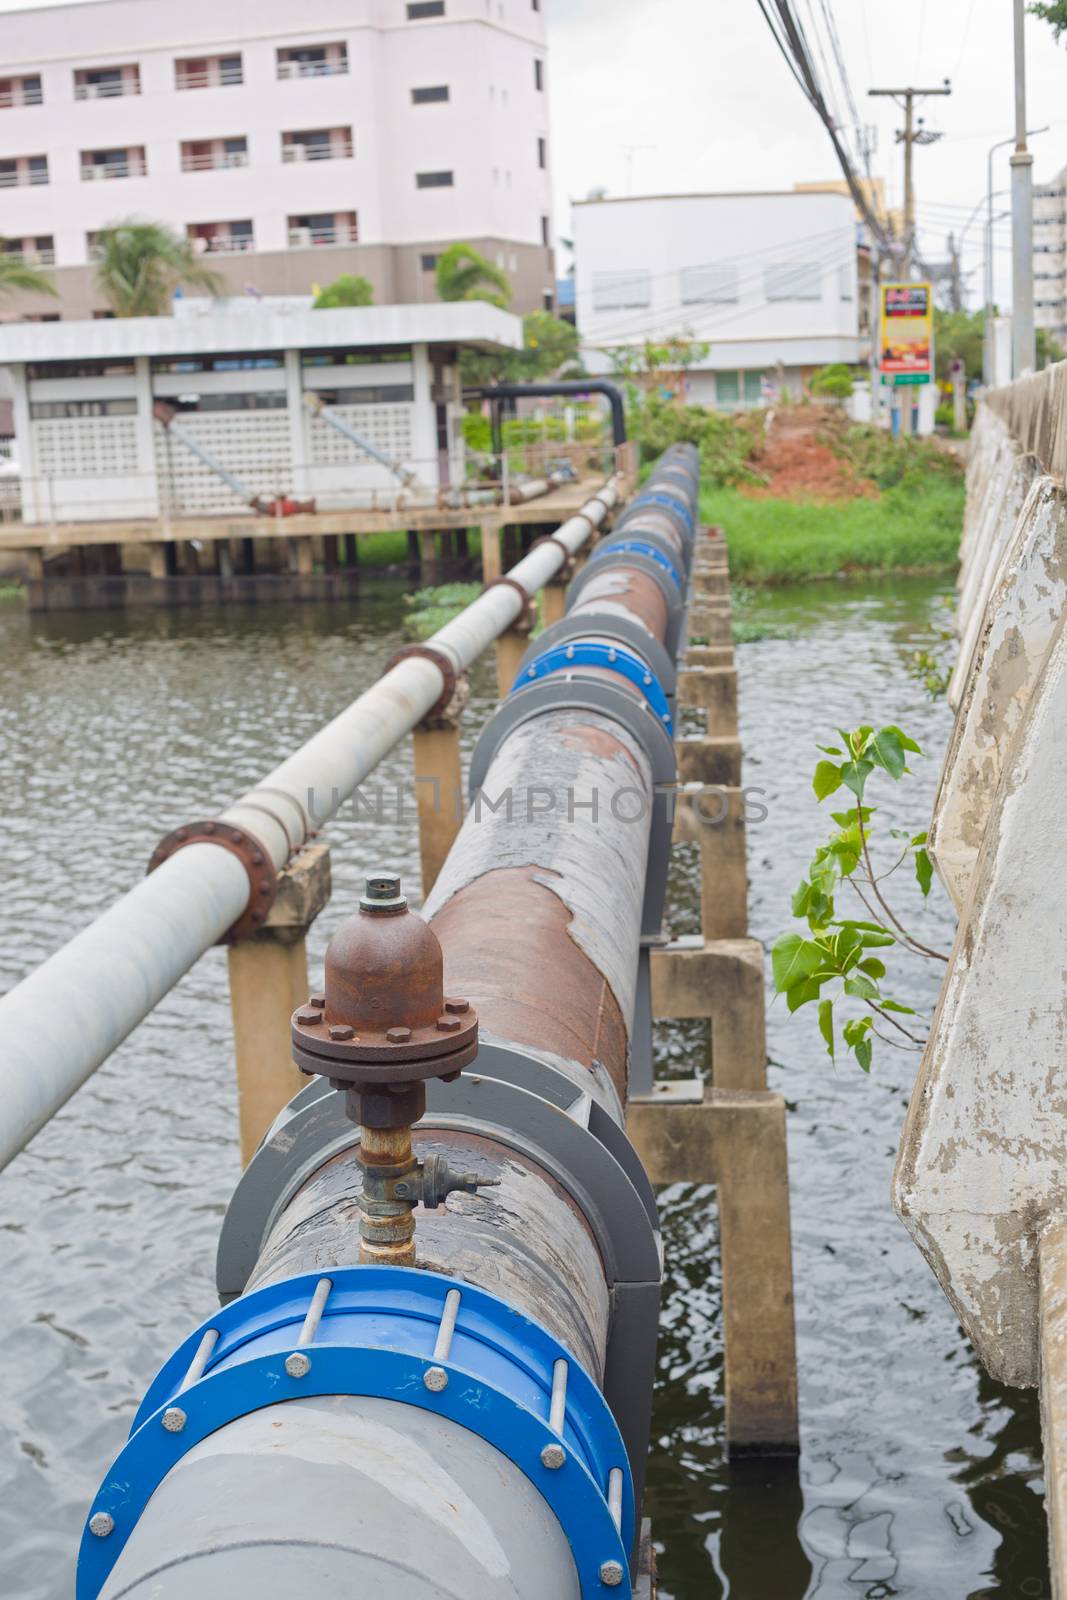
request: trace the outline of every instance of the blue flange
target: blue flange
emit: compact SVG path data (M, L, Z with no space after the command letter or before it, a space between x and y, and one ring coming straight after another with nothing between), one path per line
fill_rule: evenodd
M662 687L646 662L620 645L597 639L575 639L553 646L534 658L524 667L508 693L515 693L553 673L591 666L612 671L635 683L650 708L669 733L673 733L673 722L669 702Z
M621 551L627 551L643 555L652 560L669 574L680 592L684 592L684 582L681 574L670 559L657 546L642 540L613 537L593 550L589 557L590 564L608 554Z
M137 1413L129 1436L92 1504L80 1546L76 1600L95 1600L151 1495L168 1472L202 1439L239 1417L286 1400L325 1395L376 1396L427 1409L477 1433L507 1457L531 1480L554 1512L569 1542L585 1600L609 1594L600 1572L606 1563L619 1563L625 1573L634 1536L633 1486L623 1441L602 1393L578 1362L546 1329L486 1291L436 1273L406 1268L351 1266L285 1280L240 1297L200 1326L160 1370ZM553 1390L565 1396L564 1420L557 1433L549 1424ZM449 1313L455 1314L454 1332L447 1337Z
M681 491L676 495L670 495L649 490L635 496L627 510L633 513L643 506L653 504L680 513L689 528L693 528L695 521L695 509L686 503Z

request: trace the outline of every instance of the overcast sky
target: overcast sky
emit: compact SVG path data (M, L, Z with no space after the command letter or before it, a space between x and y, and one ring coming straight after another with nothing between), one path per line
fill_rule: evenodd
M839 175L829 139L787 69L755 0L545 0L550 46L551 125L557 232L569 236L569 202L600 186L612 194L791 188L794 182ZM827 8L836 19L843 59L861 118L878 128L873 170L887 179L891 204L901 201L902 152L893 139L902 115L890 101L868 99L868 88L953 83L953 96L926 102L928 127L945 132L942 142L916 151L916 189L921 248L931 258L942 257L948 231L960 231L985 192L987 148L1013 132L1012 0L796 0L798 14L809 30ZM1036 181L1046 180L1067 165L1067 36L1058 47L1047 24L1027 19L1028 119L1031 128L1050 124L1050 131L1033 140ZM981 302L981 217L971 223L964 249L971 305ZM1006 218L997 225L995 252L998 300L1010 304L1010 232ZM1008 149L997 154L993 188L1009 187ZM19 0L0 0L0 9L20 9Z
M547 0L551 52L550 81L558 230L566 236L569 202L600 186L613 194L793 187L793 182L839 175L829 139L790 74L755 0ZM932 99L922 108L930 128L945 131L944 140L914 152L920 245L930 257L943 257L948 231L959 231L985 192L988 147L1013 133L1012 0L826 0L837 24L844 62L861 118L878 127L873 171L887 180L891 204L901 202L902 150L893 140L903 116L890 100L868 99L868 88L953 83L952 97ZM1036 181L1045 181L1067 164L1067 38L1057 47L1049 25L1027 19L1028 122L1032 128L1051 123L1050 131L1033 141ZM981 216L969 229L964 252L972 305L981 302ZM997 297L1010 303L1010 233L1007 219L996 226ZM995 157L994 189L1008 188L1008 148ZM821 0L796 0L804 24L821 11Z

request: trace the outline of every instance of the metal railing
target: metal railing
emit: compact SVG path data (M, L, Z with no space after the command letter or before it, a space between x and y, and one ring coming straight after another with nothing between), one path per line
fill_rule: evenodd
M352 243L358 243L358 227L348 224L336 224L332 227L304 227L290 228L288 234L288 245L292 248Z
M235 235L218 234L210 236L194 235L194 242L200 241L204 242L205 254L232 254L249 252L255 249L254 235Z
M277 64L277 79L282 80L305 78L314 78L338 75L347 75L349 70L348 60L346 56L337 60L302 61L298 60L279 60Z
M27 88L19 83L9 89L0 91L0 109L7 109L39 105L43 103L43 93L40 84Z
M13 250L5 249L3 253L4 259L16 260L24 265L36 267L51 266L55 265L55 252L54 246L41 249L34 248Z
M32 169L25 166L16 166L14 170L0 170L0 188L6 188L24 186L40 186L49 184L49 174L47 169Z
M228 846L204 840L178 850L0 1000L0 1167L7 1165L198 960L250 909L250 873ZM399 660L369 689L232 806L211 826L240 843L250 834L260 855L279 871L347 801L389 751L419 725L448 689L448 673L461 674L524 614L530 597L550 582L589 539L619 498L616 478L609 479L579 512L511 569L509 583L494 584L426 642L425 650Z
M323 143L310 144L298 141L282 145L282 158L285 163L332 160L350 158L353 153L353 144L350 134L344 138Z
M177 90L189 90L209 87L242 85L244 81L243 76L243 65L222 68L217 65L210 65L206 68L198 70L177 70L175 86Z
M97 83L85 82L76 82L74 88L74 98L80 101L98 99L117 98L141 95L140 77L135 77Z
M248 150L239 151L225 151L193 152L183 151L181 159L181 171L188 172L221 170L247 167L249 163Z
M81 168L81 177L83 181L95 181L111 179L119 179L146 175L147 167L144 155L129 153L124 160L97 163L83 161Z

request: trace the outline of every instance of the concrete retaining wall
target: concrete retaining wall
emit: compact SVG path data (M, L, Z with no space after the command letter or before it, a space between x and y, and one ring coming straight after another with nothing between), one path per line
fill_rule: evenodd
M931 826L931 849L940 875L960 913L958 931L906 1122L894 1182L894 1204L942 1283L987 1369L1013 1384L1036 1384L1039 1367L1038 1243L1046 1222L1059 1216L1067 1199L1067 752L1067 572L1067 367L1066 363L991 393L980 406L972 439L959 586L960 655L949 693L957 713Z

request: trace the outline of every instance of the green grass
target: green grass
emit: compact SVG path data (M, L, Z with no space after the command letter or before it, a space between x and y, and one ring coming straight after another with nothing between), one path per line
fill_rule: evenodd
M821 503L772 499L753 499L731 488L706 489L700 497L702 521L723 525L729 545L731 574L735 582L762 584L793 582L855 573L924 572L951 570L956 564L963 517L964 491L962 479L931 477L919 487L895 487L877 498Z

